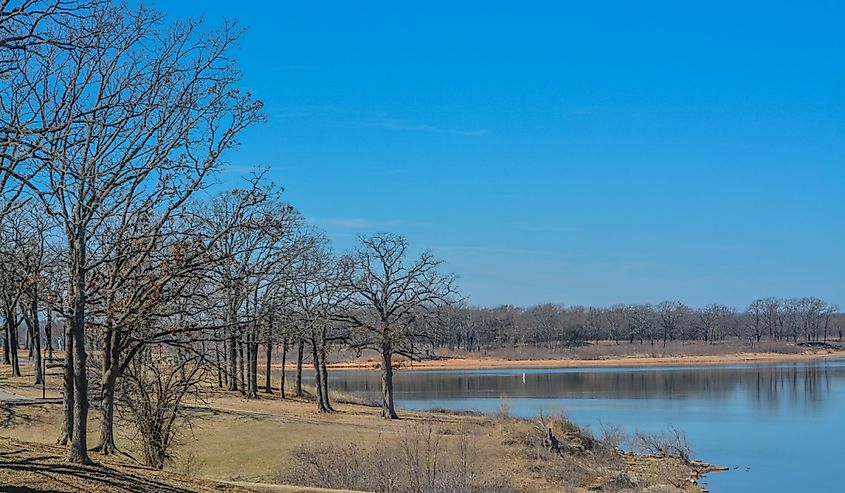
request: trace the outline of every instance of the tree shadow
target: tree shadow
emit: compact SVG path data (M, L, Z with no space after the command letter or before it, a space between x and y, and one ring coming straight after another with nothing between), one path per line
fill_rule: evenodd
M179 493L188 493L194 490L178 486L146 476L144 472L155 472L149 469L137 468L138 474L105 465L81 465L65 462L52 455L29 455L24 449L0 452L0 467L8 472L16 471L31 474L43 479L46 483L51 482L61 484L74 490L78 489L80 481L92 490L100 488L117 491ZM28 486L2 486L0 491L40 492L59 491L52 489L38 489Z
M7 493L64 493L59 490L49 489L37 489L24 486L20 487L16 486L5 486L0 488L0 492Z

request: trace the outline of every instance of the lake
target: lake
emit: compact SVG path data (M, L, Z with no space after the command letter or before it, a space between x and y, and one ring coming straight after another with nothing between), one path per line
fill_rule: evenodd
M710 463L731 467L732 471L708 475L701 483L714 492L779 491L845 491L845 481L840 472L844 456L841 447L845 446L845 359L812 362L686 367L579 369L434 370L406 370L395 373L397 407L417 409L444 408L496 413L505 395L512 415L527 417L563 411L576 422L599 433L602 423L619 425L627 431L665 431L670 424L682 429L693 446L695 457ZM378 371L332 371L330 381L333 389L380 398L380 377Z

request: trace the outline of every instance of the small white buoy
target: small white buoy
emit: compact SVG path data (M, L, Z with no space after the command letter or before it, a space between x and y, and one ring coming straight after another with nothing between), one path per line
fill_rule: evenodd
M523 371L522 378L522 382L525 383L526 381L526 375Z

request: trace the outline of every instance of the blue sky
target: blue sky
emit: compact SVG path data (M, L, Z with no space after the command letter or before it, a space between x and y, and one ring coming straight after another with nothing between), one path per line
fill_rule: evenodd
M415 247L432 247L460 277L460 284L473 303L480 305L554 303L607 305L616 303L679 300L697 307L715 301L742 307L756 297L816 295L845 307L845 4L841 2L407 2L179 1L159 0L153 4L177 17L200 16L213 25L229 16L249 29L238 51L247 87L265 102L269 121L245 134L240 149L228 157L234 169L220 179L228 182L253 165L267 166L292 203L333 238L339 250L350 247L356 234L384 230L405 234Z

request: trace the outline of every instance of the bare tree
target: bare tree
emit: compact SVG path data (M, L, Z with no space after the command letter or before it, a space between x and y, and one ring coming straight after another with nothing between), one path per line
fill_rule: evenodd
M680 331L682 326L686 320L688 311L688 307L679 302L663 301L656 306L660 321L660 326L662 330L663 340L663 347L666 347L667 340L673 340Z
M345 339L345 335L339 332L338 320L343 318L343 309L351 294L350 286L347 281L353 266L350 258L335 259L328 246L328 240L321 234L311 233L308 248L302 251L294 265L291 299L297 324L302 330L303 337L311 345L311 355L315 376L317 407L320 413L333 411L329 397L328 371L326 362L329 342Z
M95 1L65 0L0 0L0 51L4 56L0 60L5 64L14 64L12 55L17 52L33 51L37 46L48 44L62 46L67 45L73 42L73 38L66 36L67 32L55 29L57 24L61 25L71 18L86 15L87 11Z
M0 298L4 322L4 363L11 364L13 376L20 376L18 351L19 347L18 330L22 322L26 323L25 345L30 349L30 360L34 366L35 383L40 384L42 379L40 326L38 314L46 245L47 224L29 204L24 207L9 211L0 220L0 236L4 244L0 248Z
M89 15L93 7L99 0L82 1L76 0L0 0L0 79L5 80L0 86L0 217L29 201L23 194L27 185L40 172L45 155L42 151L50 133L67 121L44 120L39 92L55 74L50 68L58 51L72 49L84 36L84 25L76 21Z
M261 323L268 323L272 311L268 303L258 303L280 278L280 272L292 261L290 249L302 220L293 207L280 199L281 190L274 186L261 184L262 174L252 177L249 187L220 195L207 207L198 213L199 219L204 222L209 235L221 235L221 240L216 242L212 250L215 256L221 259L214 267L209 279L217 288L223 298L223 312L220 317L225 328L223 340L225 349L223 361L228 390L239 390L251 397L257 397L257 344L262 331ZM237 224L223 232L218 229L224 224Z
M198 397L201 391L203 379L207 370L206 360L202 355L184 348L175 348L167 346L147 346L129 365L120 386L121 418L136 429L145 461L150 466L161 470L171 457L173 446L179 438L181 430L190 425L190 415L185 412L184 400L190 396Z
M655 322L655 315L652 306L648 304L642 304L640 305L632 305L627 308L628 318L628 325L630 333L630 341L632 344L635 338L639 339L641 344L648 338L653 345Z
M220 237L208 237L185 216L189 211L171 214L169 219L163 222L148 210L136 210L110 222L108 227L99 237L96 268L90 271L88 323L102 350L100 393L100 442L94 449L106 455L117 451L114 441L113 425L116 383L137 353L146 345L164 342L179 343L179 337L201 331L207 327L200 314L210 306L207 286L202 282L216 260L208 252ZM159 323L176 318L178 323Z
M442 262L434 257L430 251L423 251L415 261L408 262L408 244L404 237L388 233L378 233L372 236L359 238L359 248L353 253L354 269L349 279L355 293L351 300L351 307L341 319L352 324L356 329L351 345L359 350L368 349L377 351L381 357L383 394L382 417L389 419L398 419L394 402L393 373L393 356L397 354L413 359L419 358L422 343L431 341L434 327L429 323L435 319L438 311L454 302L457 295L454 275L439 273Z
M103 2L93 6L86 16L73 17L61 27L73 32L77 41L70 47L41 44L37 76L22 80L34 97L44 140L38 147L40 153L24 163L22 177L29 173L34 177L27 181L28 192L39 198L45 209L64 231L68 257L68 312L63 314L68 320L72 337L66 363L74 367L74 386L74 414L70 461L88 462L87 443L88 385L86 367L85 325L88 296L87 275L98 263L88 252L107 223L132 208L155 210L163 221L205 183L207 176L222 164L221 154L236 144L236 137L244 128L261 119L261 104L233 87L240 77L227 53L240 32L229 24L214 32L200 33L197 22L179 22L165 28L163 15L143 7L132 9Z

